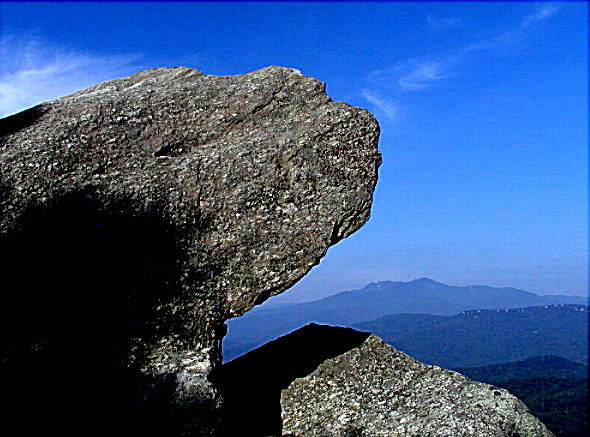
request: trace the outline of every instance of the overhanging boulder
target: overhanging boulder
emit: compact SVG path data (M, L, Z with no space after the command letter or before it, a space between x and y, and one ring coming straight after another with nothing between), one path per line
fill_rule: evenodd
M148 70L90 88L0 120L0 263L4 267L2 299L2 395L13 403L6 416L29 432L35 430L33 422L24 419L35 413L43 430L60 428L63 434L77 434L89 423L106 430L125 425L135 433L208 434L214 431L220 397L209 376L221 363L220 345L226 321L294 284L325 256L327 248L356 230L368 219L380 158L377 148L379 126L369 112L330 100L321 82L288 68L272 67L237 76L209 76L191 68Z

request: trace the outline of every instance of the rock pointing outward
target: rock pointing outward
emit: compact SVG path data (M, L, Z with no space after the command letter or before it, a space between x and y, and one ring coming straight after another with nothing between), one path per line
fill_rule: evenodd
M281 392L282 430L284 436L447 436L541 437L554 435L531 414L522 402L505 390L471 380L458 373L421 363L390 346L374 335L370 335L358 346L336 357L328 359L307 376L295 380ZM307 327L308 335L318 336L320 331L343 329L317 326ZM354 330L348 336L359 335Z
M151 70L101 84L0 120L0 260L2 267L2 331L0 369L6 426L19 425L21 435L58 430L61 435L88 435L89 431L111 435L209 435L215 430L220 399L213 375L221 363L220 343L225 331L224 320L238 315L294 284L325 256L327 248L358 229L369 216L379 163L377 122L367 111L329 100L322 83L285 67L269 67L249 74L218 77L183 67Z

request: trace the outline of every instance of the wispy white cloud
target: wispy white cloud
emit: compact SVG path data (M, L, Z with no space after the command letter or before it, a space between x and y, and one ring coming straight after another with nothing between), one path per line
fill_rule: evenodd
M137 53L121 56L103 56L83 53L48 43L36 38L27 38L12 36L5 36L0 41L0 116L7 116L42 102L60 97L103 81L126 75L141 68L136 63L140 57Z
M420 91L433 86L437 83L452 76L454 64L459 60L456 54L453 56L449 56L438 58L415 58L400 62L389 68L382 69L371 72L368 77L368 81L373 84L382 88L397 91Z
M488 40L473 43L461 49L462 54L483 50L491 50L503 48L512 49L524 38L529 27L542 21L552 16L560 10L561 6L551 3L539 5L535 12L523 18L520 25L503 32Z
M403 61L396 64L391 67L373 71L368 76L368 81L374 85L387 89L395 91L421 91L431 87L437 83L454 75L452 71L454 66L460 58L460 54L457 52L445 57L415 58Z
M449 77L446 64L449 62L444 62L432 60L411 60L398 66L396 69L404 71L396 81L403 90L418 91L429 87L436 82Z
M547 3L538 6L535 12L523 18L518 25L487 40L472 43L465 46L452 50L441 56L435 56L402 61L391 67L373 71L368 75L368 81L382 88L401 92L421 91L432 87L443 80L456 75L456 71L462 66L469 62L470 55L479 52L513 47L523 36L529 27L550 17L559 11L560 6L552 3ZM436 19L429 17L430 22L435 23Z
M397 118L399 112L397 106L389 99L384 98L379 96L373 91L367 89L363 89L361 93L363 97L390 118Z
M524 18L521 24L521 27L524 28L528 27L538 22L542 21L558 12L561 8L558 4L552 3L548 3L540 6L535 13L529 15Z

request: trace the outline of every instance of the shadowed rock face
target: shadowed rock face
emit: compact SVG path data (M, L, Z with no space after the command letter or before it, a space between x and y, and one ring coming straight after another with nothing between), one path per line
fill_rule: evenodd
M249 74L224 77L208 76L189 68L153 69L96 86L0 120L0 262L3 267L1 365L3 396L13 404L4 415L27 431L59 429L62 434L83 434L91 423L95 431L130 430L137 434L209 434L214 430L220 398L209 376L221 363L220 342L225 331L224 320L237 315L294 284L325 254L328 247L358 229L368 219L380 158L376 148L379 130L375 119L365 111L328 99L322 83L285 67L269 67ZM26 418L37 417L36 425Z
M311 324L268 343L222 366L218 376L224 400L223 416L229 419L222 424L222 435L280 436L282 427L280 398L282 390L286 390L296 378L302 378L311 373L326 360L339 356L361 345L369 337L368 333L356 331L352 329Z
M531 414L522 402L505 390L471 380L455 372L424 364L386 344L378 337L368 334L363 342L338 356L327 359L306 376L295 379L281 394L282 432L283 436L320 436L324 437L357 436L443 436L548 437L554 436L541 422ZM316 326L316 330L323 330L326 335L335 327ZM327 345L331 344L329 336L323 335ZM291 336L302 335L295 331Z

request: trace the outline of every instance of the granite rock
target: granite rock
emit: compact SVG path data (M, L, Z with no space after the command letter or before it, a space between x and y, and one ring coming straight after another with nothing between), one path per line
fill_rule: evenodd
M283 436L320 436L325 437L348 436L409 436L548 437L553 435L540 421L529 412L525 404L505 390L471 380L456 372L424 364L386 344L378 337L370 334L362 344L338 356L326 360L308 375L294 380L281 393L282 427Z
M358 229L368 219L380 160L377 121L366 111L329 99L323 83L289 68L272 66L241 76L209 76L191 68L153 69L101 84L0 120L0 261L4 268L2 328L6 334L1 342L4 395L14 402L6 417L29 417L32 408L48 430L57 427L76 435L84 424L96 423L108 430L121 420L138 434L137 423L145 423L145 433L162 429L169 435L189 433L207 435L215 430L215 412L221 400L210 376L221 364L221 343L227 318L238 316L264 300L289 288L319 262L329 247Z

